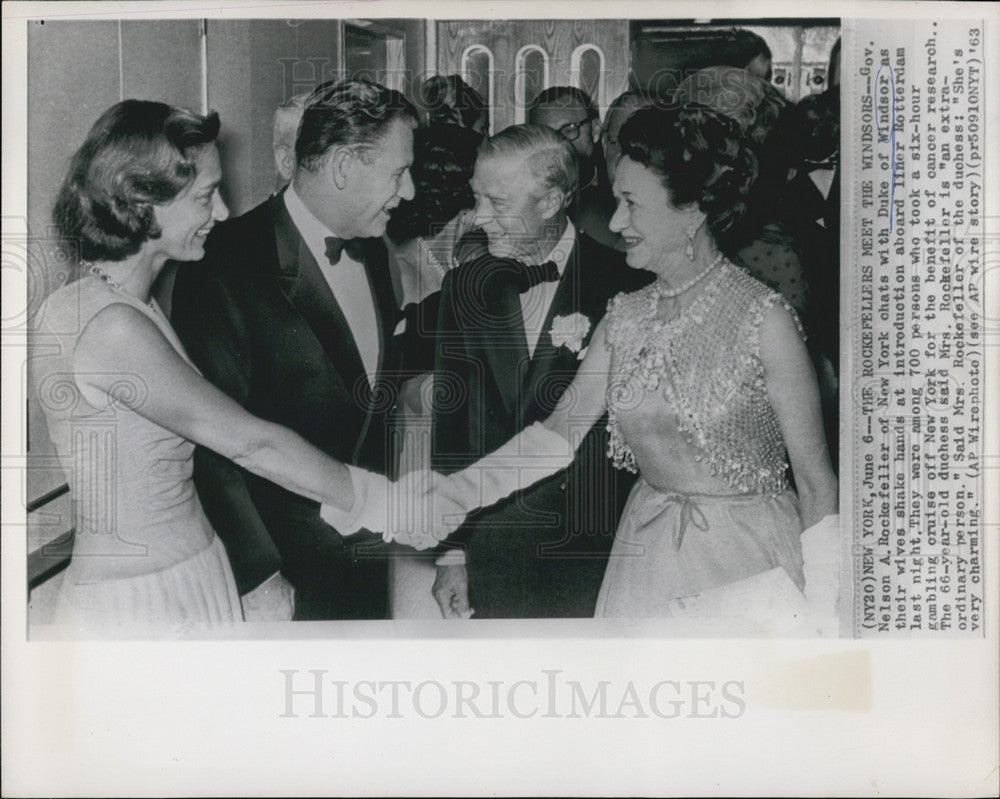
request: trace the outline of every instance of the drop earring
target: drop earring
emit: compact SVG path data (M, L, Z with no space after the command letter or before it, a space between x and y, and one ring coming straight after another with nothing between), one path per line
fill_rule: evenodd
M690 261L695 261L694 250L694 238L701 226L705 220L704 215L697 224L692 223L686 230L687 241L686 250L686 255Z

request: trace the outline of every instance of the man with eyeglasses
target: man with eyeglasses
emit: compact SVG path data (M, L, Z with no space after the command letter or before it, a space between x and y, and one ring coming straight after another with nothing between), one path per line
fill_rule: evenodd
M618 237L607 227L614 210L614 204L604 168L604 157L599 144L602 130L598 112L590 96L583 90L570 86L555 86L544 90L529 105L527 111L528 123L547 126L559 133L570 142L576 155L579 177L579 187L569 210L569 216L581 231L606 246L616 247Z

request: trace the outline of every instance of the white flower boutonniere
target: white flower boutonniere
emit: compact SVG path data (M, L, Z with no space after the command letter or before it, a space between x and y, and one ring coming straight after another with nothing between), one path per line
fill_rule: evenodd
M564 346L573 352L580 352L583 341L590 330L591 324L589 318L578 312L565 316L556 316L553 321L550 334L554 347Z

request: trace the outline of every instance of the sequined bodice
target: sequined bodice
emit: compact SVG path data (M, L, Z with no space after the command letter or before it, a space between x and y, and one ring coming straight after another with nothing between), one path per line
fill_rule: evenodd
M607 393L609 416L609 454L616 467L636 471L639 465L623 431L623 425L648 432L635 449L655 453L658 442L669 447L670 437L665 431L661 442L646 440L668 426L656 420L670 420L698 461L706 464L711 474L741 493L774 493L787 489L785 448L778 422L767 395L757 334L765 312L777 302L789 307L782 297L727 261L711 275L690 307L671 320L655 320L654 286L613 299L608 310L608 342L613 358ZM682 453L663 451L660 458L683 457Z

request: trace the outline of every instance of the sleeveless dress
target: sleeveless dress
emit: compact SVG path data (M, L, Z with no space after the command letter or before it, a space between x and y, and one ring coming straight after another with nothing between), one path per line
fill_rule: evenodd
M73 356L82 330L100 310L115 303L126 303L149 317L179 354L191 363L161 310L111 288L97 278L89 276L54 291L39 308L33 333L32 380L54 445L67 476L73 499L75 531L73 554L57 598L55 622L81 628L112 625L168 625L180 628L223 624L242 619L240 600L225 550L205 516L192 481L194 444L129 409L121 400L141 403L148 388L141 374L121 373L112 391L116 398L79 386Z
M640 473L620 522L597 604L597 617L669 617L697 596L782 568L791 581L781 578L796 597L804 586L800 537L802 530L798 501L786 480L787 459L778 421L767 397L758 338L759 327L766 310L785 299L725 260L706 281L694 303L673 320L655 320L653 287L613 299L608 310L608 344L612 358L607 392L609 453L616 467Z

